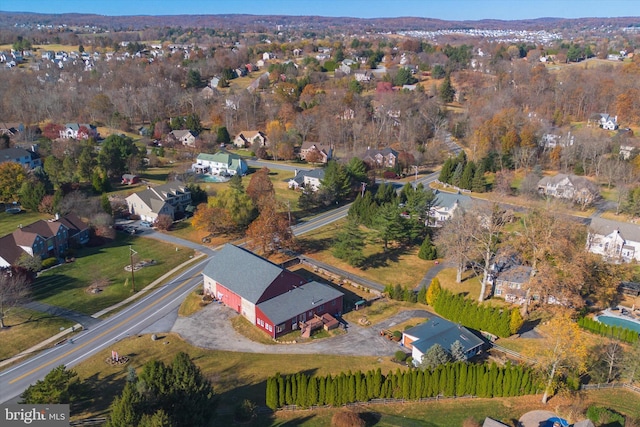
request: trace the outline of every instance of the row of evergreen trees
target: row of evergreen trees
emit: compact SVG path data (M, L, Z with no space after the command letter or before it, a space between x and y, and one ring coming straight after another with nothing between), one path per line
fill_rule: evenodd
M483 163L477 164L472 161L467 161L465 152L461 151L459 155L455 157L451 157L446 160L441 170L439 177L439 182L450 184L460 188L470 190L474 192L485 192L487 188L487 183L485 177L485 169Z
M382 375L381 370L351 373L341 373L335 376L313 376L302 373L284 376L277 374L266 381L266 405L274 410L287 405L295 405L299 407L320 406L339 406L354 402L364 402L374 399L397 399L414 400L439 396L453 397L470 395L484 398L520 396L535 393L537 388L533 370L522 365L515 366L508 364L504 367L499 367L495 364L469 364L462 362L443 364L433 369L413 369Z
M581 317L577 322L580 327L594 333L604 336L613 338L630 343L636 343L639 339L639 335L636 331L618 326L611 326L586 317Z
M508 309L502 309L480 305L476 301L466 298L461 294L454 294L448 290L442 289L438 279L434 277L428 289L423 286L417 294L410 289L404 288L399 285L394 286L388 285L384 292L392 299L431 305L438 314L451 321L473 329L485 331L500 337L507 337L517 333L524 321L518 308Z
M435 299L433 307L438 314L449 320L474 329L485 331L500 337L507 337L517 332L523 323L523 319L518 308L509 309L481 306L475 301L466 298L461 294L454 294L447 290L442 289Z

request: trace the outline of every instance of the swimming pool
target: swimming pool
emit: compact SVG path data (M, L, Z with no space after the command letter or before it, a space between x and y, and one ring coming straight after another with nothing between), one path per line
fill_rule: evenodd
M617 326L633 330L640 333L640 323L635 321L611 316L601 315L595 319L600 322L610 326Z
M198 179L203 180L201 181L206 182L219 183L226 182L230 179L225 177L212 175L198 175Z

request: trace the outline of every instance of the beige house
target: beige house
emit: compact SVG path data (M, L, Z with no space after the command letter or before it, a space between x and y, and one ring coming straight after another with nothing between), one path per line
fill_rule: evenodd
M195 147L195 142L196 138L190 130L175 130L169 133L174 138L180 143L185 146L191 147Z
M332 155L332 149L329 145L325 145L315 142L307 142L309 141L303 143L300 149L300 159L303 160L315 163L327 163L331 159Z
M266 147L268 144L267 137L263 132L255 130L250 131L244 131L238 134L234 139L233 143L236 147L243 148L251 147L256 142L260 144L260 146Z
M128 209L131 214L140 216L140 219L151 222L155 222L159 215L167 215L174 219L177 212L184 212L186 207L191 203L191 194L186 185L179 181L173 181L166 184L154 187L148 187L144 190L133 194L126 198Z

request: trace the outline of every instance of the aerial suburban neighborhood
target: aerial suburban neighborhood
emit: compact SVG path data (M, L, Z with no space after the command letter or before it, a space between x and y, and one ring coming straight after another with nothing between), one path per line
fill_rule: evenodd
M74 425L134 426L289 425L316 426L640 426L640 55L640 10L630 1L624 5L629 17L567 17L547 2L526 18L499 19L511 6L493 4L473 19L462 18L474 8L465 2L456 19L435 19L442 6L431 3L433 18L417 0L398 17L368 18L369 11L329 0L330 13L320 1L304 10L267 1L251 10L242 2L214 12L209 5L142 10L138 4L115 15L111 5L91 5L94 15L67 9L66 0L53 6L54 13L15 4L0 14L0 273L0 423L59 419Z

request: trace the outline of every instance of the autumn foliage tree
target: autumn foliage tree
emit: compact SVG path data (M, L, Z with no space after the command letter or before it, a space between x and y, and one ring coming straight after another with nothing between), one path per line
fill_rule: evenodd
M246 235L251 241L250 246L258 249L267 256L275 252L280 249L293 249L295 245L295 240L286 213L278 210L278 205L273 198L269 203L264 203L258 217L249 225Z
M250 197L254 204L259 209L261 209L261 205L264 204L266 199L274 196L275 192L273 184L269 178L270 169L264 167L250 176L251 178L246 190L246 194Z
M227 234L233 231L236 226L231 216L227 210L218 206L209 206L203 203L198 206L192 219L192 225L198 230L205 231L214 235Z
M569 309L560 308L542 329L544 335L539 345L534 348L528 356L534 359L538 368L545 378L545 390L541 401L546 404L548 399L553 395L558 386L558 380L562 375L571 374L582 374L586 369L588 350L583 333L573 318Z

